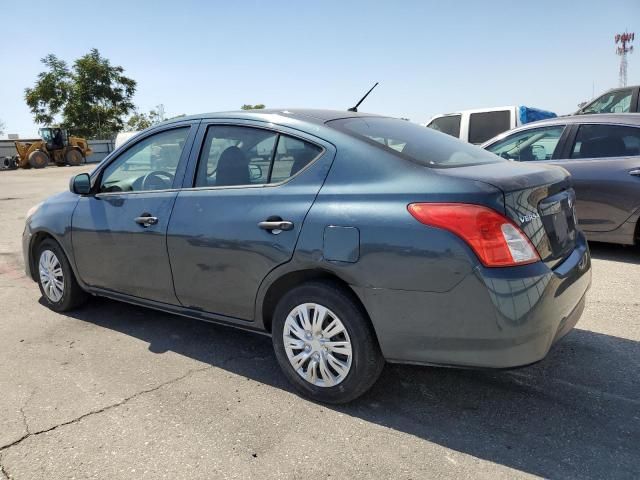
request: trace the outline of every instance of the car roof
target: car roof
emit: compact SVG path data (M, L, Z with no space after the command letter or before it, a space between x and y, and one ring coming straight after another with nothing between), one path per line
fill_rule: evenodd
M227 119L270 120L270 117L278 116L284 119L294 119L319 124L323 124L329 121L343 118L366 117L383 117L383 115L379 115L367 113L355 112L344 110L316 109L288 108L277 109L272 109L243 110L205 113L175 118L162 123L173 123L173 122L214 118L217 119Z
M551 118L529 123L519 128L524 129L534 126L548 124L564 124L587 123L600 123L623 124L640 125L640 113L609 113L605 114L583 114L563 116Z
M617 113L615 114L582 114L556 117L532 122L508 131L502 133L488 140L481 145L483 148L514 133L545 126L580 124L612 124L640 126L640 113Z

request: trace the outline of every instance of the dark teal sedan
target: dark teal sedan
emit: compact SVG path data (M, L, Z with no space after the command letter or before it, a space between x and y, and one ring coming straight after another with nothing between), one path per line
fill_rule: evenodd
M75 308L94 294L198 319L221 323L271 335L277 360L297 390L316 400L334 403L349 401L364 393L377 379L385 362L509 369L539 361L579 320L591 280L590 257L585 238L576 226L573 189L567 171L551 166L511 162L446 135L406 121L361 113L319 110L266 110L199 115L166 122L136 135L110 155L90 175L82 173L70 180L70 191L52 197L29 211L23 238L26 271L39 285L45 302L57 312Z

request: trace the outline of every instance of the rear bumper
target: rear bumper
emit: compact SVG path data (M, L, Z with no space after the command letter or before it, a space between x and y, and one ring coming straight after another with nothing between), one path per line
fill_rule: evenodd
M510 268L477 268L449 292L439 293L382 289L357 289L374 325L383 354L388 361L404 363L433 364L466 367L510 368L531 364L544 358L553 344L574 327L583 312L586 293L591 283L591 264L589 250L584 236L580 234L578 244L568 258L552 270L542 263Z

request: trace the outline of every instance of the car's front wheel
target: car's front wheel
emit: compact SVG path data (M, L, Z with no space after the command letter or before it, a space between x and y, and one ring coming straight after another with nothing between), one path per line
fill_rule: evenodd
M272 330L272 338L277 359L285 374L299 392L315 400L328 403L343 403L351 401L366 392L377 380L385 364L372 328L362 309L351 295L340 286L332 282L312 282L295 288L283 296L275 309Z
M87 299L87 295L78 284L68 260L61 247L53 239L45 239L38 245L36 261L38 276L38 283L42 294L47 304L52 310L60 312L70 310L81 305Z

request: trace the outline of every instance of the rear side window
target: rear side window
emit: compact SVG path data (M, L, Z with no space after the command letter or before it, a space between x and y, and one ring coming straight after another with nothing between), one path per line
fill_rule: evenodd
M460 134L461 115L447 115L434 119L426 126L440 132L445 133L454 137L459 138Z
M504 158L519 161L525 161L548 160L552 159L560 139L565 127L561 125L541 128L531 129L513 134L487 147L489 151Z
M571 158L598 158L632 156L636 156L640 155L640 128L628 126L610 125L580 125L572 151Z
M326 122L327 125L393 154L426 166L443 168L465 166L506 161L484 150L433 130L404 120L381 117L353 117Z
M633 93L633 89L625 89L605 93L584 108L580 113L626 113L631 111L631 102Z
M277 183L283 181L299 172L318 156L323 152L321 148L305 141L284 135L280 135L275 156L269 183Z
M209 126L200 155L196 177L195 186L199 187L257 185L281 182L293 176L305 167L322 153L322 148L307 142L269 130L242 126L224 125Z
M475 144L480 144L510 129L510 124L511 112L507 110L500 111L480 112L470 114L469 123L469 127L468 142Z

